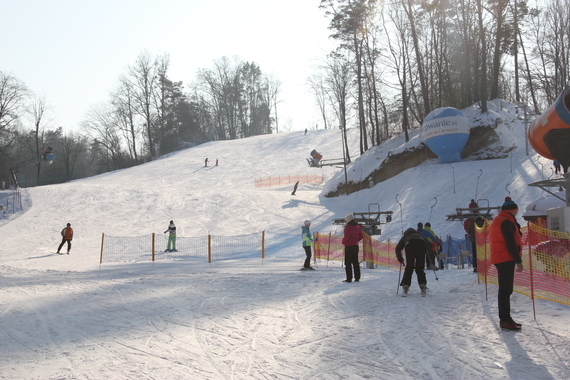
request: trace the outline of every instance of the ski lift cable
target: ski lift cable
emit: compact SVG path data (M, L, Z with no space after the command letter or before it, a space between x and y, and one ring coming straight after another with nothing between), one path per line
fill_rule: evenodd
M428 221L431 223L431 219L432 213L434 207L437 203L437 199L438 198L434 197L435 203L431 206L430 211L430 213Z
M396 202L399 204L400 208L400 214L401 228L402 236L404 232L403 227L403 216L402 205L398 200L398 195L400 194L396 194Z
M480 174L479 175L477 178L476 187L475 198L473 199L477 200L478 194L478 188L479 180L483 173L481 169L479 169Z

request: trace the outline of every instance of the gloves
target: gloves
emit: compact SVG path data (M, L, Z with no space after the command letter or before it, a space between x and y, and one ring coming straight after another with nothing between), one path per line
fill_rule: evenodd
M403 257L398 257L398 262L402 264L404 263L404 261Z

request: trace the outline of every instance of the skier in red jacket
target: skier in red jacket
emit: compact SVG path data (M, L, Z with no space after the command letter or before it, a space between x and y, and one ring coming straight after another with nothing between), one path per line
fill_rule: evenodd
M353 270L354 272L354 281L358 282L361 276L359 263L358 259L359 247L358 245L359 241L363 239L362 231L360 225L356 222L352 213L350 213L345 218L346 224L344 228L344 236L341 243L345 246L345 262L346 280L343 282L352 282L353 276Z

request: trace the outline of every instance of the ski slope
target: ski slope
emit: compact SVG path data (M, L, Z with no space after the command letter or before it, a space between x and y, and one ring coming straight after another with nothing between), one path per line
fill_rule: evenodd
M458 207L466 207L471 198L485 199L499 207L508 192L521 209L544 194L526 184L548 176L549 163L533 153L526 156L522 121L513 121L508 109L498 111L505 121L498 129L505 144L517 146L507 158L440 165L434 159L377 185L346 197L325 198L322 192L343 182L345 173L337 167L309 168L306 159L312 149L317 149L325 159L343 157L339 130L295 132L230 141L210 142L137 167L72 182L23 190L25 212L0 220L0 348L4 359L0 364L0 379L378 379L570 379L570 307L538 300L535 321L531 301L518 293L512 296L513 317L524 325L521 332L504 332L497 327L496 287L479 285L471 269L451 269L427 273L429 294L422 299L414 276L408 298L396 294L400 273L391 269L363 269L361 283L343 284L344 268L337 262L318 262L314 272L299 271L304 257L299 238L299 260L265 260L249 259L203 263L191 262L99 263L101 233L117 236L137 236L163 232L172 218L180 236L241 235L263 230L298 235L304 219L312 219L311 231L328 232L338 230L331 221L353 211L366 211L371 203L394 212L393 222L383 225L380 240L398 240L402 230L430 220L437 234L463 237L461 223L444 221ZM353 161L348 170L349 179L367 178L383 154L419 143L417 134L406 144L399 137L358 158L358 131L348 130ZM326 179L324 184L300 185L295 197L291 195L292 186L254 188L256 178L318 173ZM69 221L76 232L70 256L55 255L60 231ZM210 166L204 167L204 158L209 157Z

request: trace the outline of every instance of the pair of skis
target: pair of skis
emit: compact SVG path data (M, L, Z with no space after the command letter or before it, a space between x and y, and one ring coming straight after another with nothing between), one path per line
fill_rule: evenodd
M421 296L424 297L428 294L427 293L428 289L426 287L426 289L421 291ZM406 297L408 296L408 292L407 291L403 291L402 296L402 297Z

